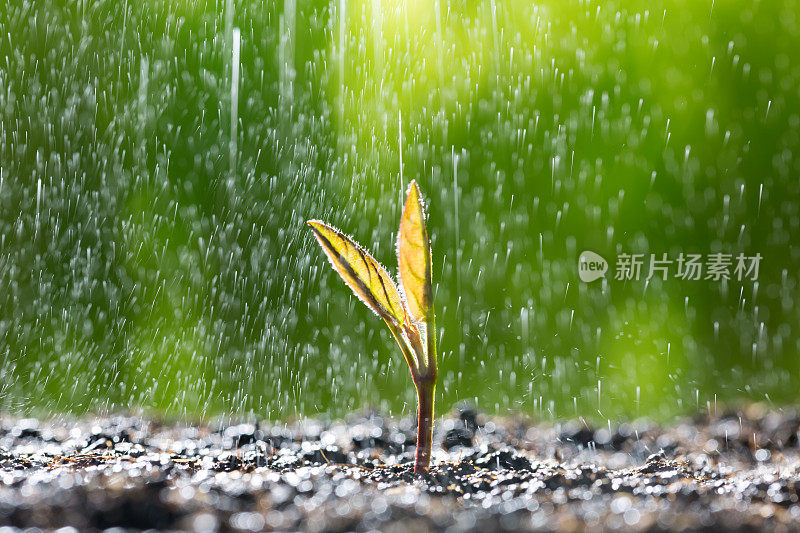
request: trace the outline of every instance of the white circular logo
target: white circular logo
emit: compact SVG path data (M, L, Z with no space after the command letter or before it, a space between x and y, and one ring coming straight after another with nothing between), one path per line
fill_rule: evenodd
M608 262L601 256L591 251L584 251L579 255L578 267L580 279L584 282L591 282L603 277L604 277L608 269Z

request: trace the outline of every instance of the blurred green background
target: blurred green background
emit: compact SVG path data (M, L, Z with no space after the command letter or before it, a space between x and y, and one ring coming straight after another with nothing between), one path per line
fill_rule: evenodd
M797 304L800 231L800 3L793 1L455 1L15 0L0 8L0 410L18 413L103 412L144 408L174 416L289 417L327 413L335 417L368 406L399 415L413 413L415 398L407 370L389 334L330 269L303 222L310 217L326 219L351 234L394 272L394 242L405 185L417 178L429 203L441 353L437 411L467 400L492 413L522 412L545 418L660 418L738 401L796 402L800 393L800 309ZM674 259L682 252L763 255L758 281L613 280L617 253L667 254ZM576 262L582 250L594 250L613 263L607 281L581 283Z

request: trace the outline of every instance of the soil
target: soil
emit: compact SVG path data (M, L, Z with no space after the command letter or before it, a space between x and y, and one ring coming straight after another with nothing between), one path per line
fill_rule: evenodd
M211 531L528 531L551 530L568 531L629 530L639 531L800 530L800 416L794 411L750 406L742 410L678 421L664 428L644 420L611 427L592 427L578 420L564 424L536 424L522 418L489 418L467 408L437 421L433 465L428 475L415 476L412 471L415 431L412 420L394 420L373 414L335 423L311 419L285 425L243 424L223 427L171 425L140 416L44 421L0 417L0 525L21 528L100 530L111 528Z

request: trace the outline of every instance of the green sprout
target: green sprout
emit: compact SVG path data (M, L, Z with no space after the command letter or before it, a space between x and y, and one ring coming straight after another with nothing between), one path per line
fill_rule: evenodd
M433 300L430 238L426 227L424 207L418 186L413 180L409 187L398 233L397 249L400 287L396 285L384 268L362 247L339 230L318 220L308 220L309 224L333 267L354 293L386 323L398 344L409 367L418 396L418 414L417 443L414 470L418 474L427 472L430 462L432 439L434 396L437 374L436 333Z

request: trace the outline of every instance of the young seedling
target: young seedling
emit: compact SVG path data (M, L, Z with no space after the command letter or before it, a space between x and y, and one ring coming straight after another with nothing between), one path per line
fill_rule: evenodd
M416 182L412 181L409 187L399 229L397 245L400 288L396 285L384 268L363 248L336 228L317 220L308 220L309 224L333 267L354 293L387 324L409 367L418 396L418 414L417 443L414 470L416 474L428 471L431 455L434 394L437 375L436 334L433 300L430 240L426 226L423 202Z

